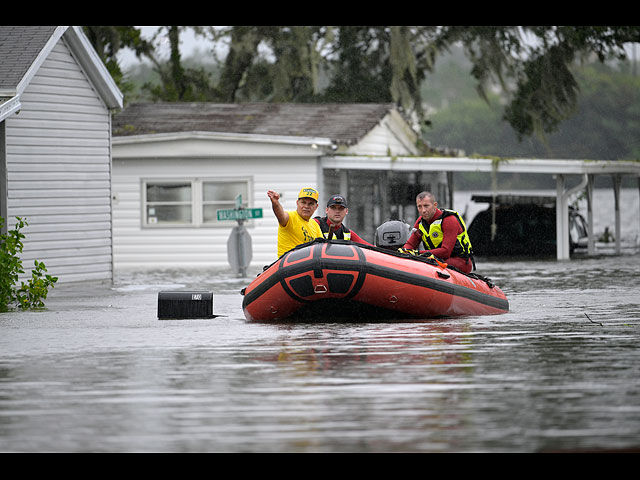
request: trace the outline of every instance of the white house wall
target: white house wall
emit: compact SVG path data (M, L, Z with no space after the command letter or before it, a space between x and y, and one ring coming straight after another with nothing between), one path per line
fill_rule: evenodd
M373 155L380 156L403 155L417 155L418 151L415 143L417 138L416 134L412 131L407 123L401 119L399 114L392 110L389 114L384 117L381 122L372 129L355 145L344 149L344 153L358 155Z
M26 235L22 260L26 268L32 267L34 259L45 262L50 274L58 276L59 282L93 280L111 280L112 274L110 183L110 114L61 38L21 96L21 111L6 119L8 195L8 224L10 229L15 223L15 216L25 217L30 225L23 231Z
M271 204L266 194L267 190L274 189L284 194L281 202L286 210L294 210L298 191L306 185L318 188L317 167L318 160L314 157L289 157L285 154L275 157L241 157L238 152L245 152L242 145L235 144L234 156L214 155L193 157L145 158L122 158L131 156L136 146L114 144L113 175L113 205L114 269L210 268L228 269L227 242L235 222L228 226L187 226L167 227L143 226L142 183L144 179L158 180L201 179L223 179L250 178L249 208L263 208L263 218L249 221L246 225L252 239L253 253L251 268L260 268L275 261L277 257L277 222L271 210ZM157 145L146 145L147 153L152 152L168 155L177 151L196 151L202 156L204 146L197 140L176 150L176 145L168 145L162 153ZM224 151L229 145L216 143L215 148L210 141L208 151Z

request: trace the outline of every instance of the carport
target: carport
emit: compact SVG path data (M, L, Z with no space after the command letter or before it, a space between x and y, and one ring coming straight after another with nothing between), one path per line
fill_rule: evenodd
M471 172L532 173L553 175L556 179L556 214L557 260L565 260L570 258L568 200L571 195L581 190L586 190L588 206L588 255L595 255L595 241L593 231L593 210L592 205L594 180L597 175L606 175L612 177L615 209L615 252L621 254L620 191L623 175L637 178L640 195L640 162L630 161L566 160L554 159L503 159L456 157L403 157L345 156L338 155L323 157L321 161L322 169L338 170L345 173L341 177L341 183L347 184L348 180L347 170L377 170L413 172L446 172L449 185L449 204L453 206L453 172ZM567 189L567 177L575 174L581 177L580 185Z

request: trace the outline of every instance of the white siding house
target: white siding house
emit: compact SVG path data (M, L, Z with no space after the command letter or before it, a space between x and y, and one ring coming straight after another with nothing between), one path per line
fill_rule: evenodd
M30 225L23 230L26 236L22 258L24 267L29 268L35 259L45 263L50 274L59 277L59 282L96 280L112 281L111 194L111 110L122 107L122 95L93 49L80 27L4 27L0 29L0 98L11 107L0 111L0 126L3 138L0 142L0 168L5 178L0 196L1 216L7 219L9 228L15 225L15 216L25 218Z
M376 204L378 172L358 172L357 177L334 170L324 172L323 158L336 155L414 155L418 153L416 134L391 104L366 104L172 104L131 104L113 119L113 211L114 269L188 267L228 267L227 242L236 221L216 221L215 209L233 208L235 197L240 193L245 207L263 209L263 218L250 220L245 224L252 238L253 252L252 268L262 267L277 259L276 239L277 225L266 191L270 189L280 191L284 208L293 211L298 191L305 186L317 187L321 196L317 214L324 215L326 199L342 186L351 204L347 224L353 226L359 206Z
M316 165L318 153L311 138L307 143L288 143L283 139L248 137L199 134L141 136L124 144L121 138L114 138L113 206L114 263L115 268L123 268L228 266L226 242L236 221L218 221L214 210L234 208L236 195L241 194L244 207L263 208L263 219L249 220L246 225L252 238L254 262L264 265L276 259L275 231L276 225L266 191L273 188L282 193L285 208L292 208L301 186L318 184Z

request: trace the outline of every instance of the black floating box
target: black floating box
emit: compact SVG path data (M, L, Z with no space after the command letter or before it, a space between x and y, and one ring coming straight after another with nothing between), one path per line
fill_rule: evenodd
M158 293L158 319L189 319L214 318L213 309L213 293L204 291L163 291Z

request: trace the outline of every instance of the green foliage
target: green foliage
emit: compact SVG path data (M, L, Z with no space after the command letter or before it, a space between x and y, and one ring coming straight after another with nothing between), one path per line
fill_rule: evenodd
M452 106L459 102L471 99L479 99L473 78L470 74L471 64L460 47L453 47L446 55L442 55L437 59L432 72L426 77L421 86L421 99L431 109L441 110Z
M571 116L577 106L579 87L570 69L572 63L593 54L599 62L626 58L625 45L640 41L640 27L632 26L449 26L443 28L437 39L441 45L448 46L458 43L462 44L473 66L471 72L478 83L479 92L483 95L487 86L498 83L503 90L506 103L505 118L520 138L536 135L541 137L556 130L560 123Z
M640 77L631 74L609 66L598 64L590 64L576 71L576 76L581 92L576 113L559 127L557 132L550 136L549 141L551 148L565 159L571 154L577 155L581 158L594 158L610 160L633 160L640 159Z
M556 131L541 139L535 136L519 139L515 131L502 118L503 98L496 94L488 94L486 103L473 94L461 95L454 102L444 103L430 118L432 127L424 132L424 138L434 145L443 145L462 149L469 155L495 155L505 157L559 158L572 159L629 160L640 159L640 77L628 73L628 65L613 66L592 62L572 69L581 93L573 115L557 126ZM444 96L449 82L442 72L437 74L430 91L431 98L437 101ZM450 67L448 72L457 72Z
M432 70L437 50L433 40L438 27L378 26L341 26L334 48L335 55L326 59L331 73L330 82L319 100L329 102L392 102L399 106L407 113L414 112L420 118L424 118L422 107L420 86L427 73Z
M92 42L107 65L111 65L118 47L129 46L151 61L159 83L147 83L144 88L151 101L280 102L393 102L407 113L415 113L420 120L427 121L423 109L422 84L433 71L436 59L459 46L469 63L468 73L480 98L488 101L492 88L502 89L500 109L502 116L519 139L537 137L545 139L576 112L580 95L579 82L571 69L574 63L590 55L600 62L626 58L625 48L629 43L640 42L640 26L271 26L262 26L198 27L159 26L154 38L148 43L141 40L135 27L86 27ZM225 59L219 62L214 48L210 55L219 69L214 77L202 68L186 68L179 52L180 36L187 28L210 39L214 44L228 46ZM159 59L153 45L157 38L171 49L168 61Z
M225 31L231 45L228 54L222 65L222 70L218 87L221 102L259 101L282 102L315 102L320 91L320 78L326 62L321 53L333 38L333 27L309 26L234 26Z
M119 88L126 96L130 95L133 91L135 87L133 83L127 80L120 67L117 57L118 52L123 48L129 48L133 50L138 57L149 54L153 49L151 44L144 40L141 36L140 30L133 26L84 26L83 30Z
M16 216L17 222L14 228L5 234L0 235L0 312L5 312L15 307L22 309L29 309L42 308L50 287L52 288L58 279L48 274L44 263L35 260L31 278L27 282L21 281L18 287L19 275L25 273L20 258L23 248L22 240L26 237L20 230L29 224L23 219ZM0 227L4 226L4 219L0 217Z
M146 52L146 56L155 64L155 71L159 74L161 81L160 85L146 84L142 88L149 91L153 100L173 102L184 101L208 101L216 99L216 90L211 85L210 74L202 68L184 68L179 48L180 42L180 33L187 27L167 26L160 29L158 33L166 29L170 50L169 62L161 63L152 52Z
M545 133L553 132L563 120L569 118L575 109L578 96L578 85L569 68L574 56L574 51L564 46L550 47L547 52L525 63L521 72L518 76L517 86L510 104L505 108L505 118L513 127L519 138L527 137L537 134L541 136Z

